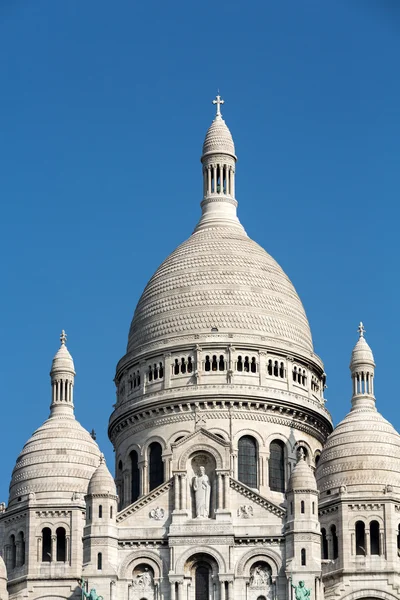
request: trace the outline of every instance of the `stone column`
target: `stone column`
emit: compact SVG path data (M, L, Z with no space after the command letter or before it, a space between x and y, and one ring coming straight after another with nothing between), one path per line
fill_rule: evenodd
M234 589L233 580L229 580L231 581L228 581L228 587L227 600L234 600Z
M176 586L175 582L171 582L170 587L170 600L176 600Z
M65 562L68 562L66 563L71 564L70 547L70 537L68 534L66 537L66 549Z
M51 560L52 562L56 561L57 558L56 553L56 541L57 539L55 535L52 535L51 540Z
M223 508L225 509L229 509L230 505L230 500L229 502L230 496L229 492L230 490L230 480L229 473L225 473L224 476L224 501Z
M42 537L39 537L37 540L37 562L41 562L41 561L42 555L41 557L42 551ZM7 548L9 547L6 547L6 557L7 555Z
M217 474L217 509L222 509L224 506L223 497L222 476L222 475L219 471Z
M174 474L174 510L176 511L180 509L180 494L179 485L180 483L178 474Z
M365 532L365 546L366 556L369 556L370 554L370 533L369 528L366 527Z
M187 476L184 472L181 476L181 508L184 510L188 509L187 508Z

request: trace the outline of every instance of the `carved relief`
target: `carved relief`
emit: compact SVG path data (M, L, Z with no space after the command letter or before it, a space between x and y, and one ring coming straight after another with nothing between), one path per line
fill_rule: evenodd
M253 507L250 505L242 505L238 508L237 513L238 517L244 518L248 518L253 517Z
M149 514L150 518L157 520L161 520L164 518L165 512L163 508L157 507L156 508L151 510Z

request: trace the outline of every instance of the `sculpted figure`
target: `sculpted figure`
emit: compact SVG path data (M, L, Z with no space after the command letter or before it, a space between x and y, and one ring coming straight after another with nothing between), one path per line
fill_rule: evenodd
M269 579L270 579L268 571L260 566L256 566L254 569L250 578L250 587L261 588L267 586L269 583Z
M305 587L305 583L302 579L296 587L292 582L292 579L290 578L291 585L292 587L295 591L295 596L296 600L309 600L309 599L311 595L311 590Z
M209 514L210 500L210 494L211 488L208 476L206 475L204 466L200 466L200 474L194 477L193 482L193 489L195 493L196 515L197 518L208 518Z
M136 587L147 588L152 586L152 576L148 569L146 568L143 573L139 574L134 582L133 582Z
M103 596L98 596L95 589L93 588L89 591L91 592L86 592L85 587L85 581L82 577L78 582L80 586L82 591L82 600L83 600L83 598L87 598L89 600L103 600Z

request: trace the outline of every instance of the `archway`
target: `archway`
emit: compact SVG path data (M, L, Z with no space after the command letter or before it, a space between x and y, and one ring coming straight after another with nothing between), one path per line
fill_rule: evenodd
M184 598L191 600L208 600L216 596L216 592L219 585L219 581L218 577L219 571L217 562L214 557L206 553L198 553L193 555L185 562L184 571L185 577L184 584L186 588L184 592ZM224 583L220 585L226 585Z

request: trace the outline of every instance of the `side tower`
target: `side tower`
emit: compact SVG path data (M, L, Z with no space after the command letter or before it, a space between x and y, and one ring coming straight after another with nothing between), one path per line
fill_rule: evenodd
M320 495L319 512L321 535L323 578L325 589L325 599L378 598L382 600L394 600L400 595L400 436L390 423L378 412L375 405L374 386L375 364L372 352L365 339L365 329L360 322L358 340L353 350L350 365L353 390L351 411L329 436L317 467L317 482Z
M0 525L2 533L1 545L8 573L8 591L11 599L28 597L33 599L43 597L80 598L77 581L82 571L82 537L85 515L85 497L90 479L99 462L100 456L99 448L88 432L77 422L74 415L73 394L75 371L73 360L66 346L66 335L64 330L61 335L61 346L54 357L50 374L51 380L51 395L50 416L33 434L24 447L18 458L12 475L8 506L0 515Z
M137 305L130 328L127 350L116 369L117 401L109 422L109 435L115 449L117 490L120 500L118 516L118 568L117 597L132 600L184 600L289 599L286 560L288 538L284 531L287 515L285 493L300 448L304 454L304 467L310 471L332 427L323 394L325 377L322 361L314 352L309 324L297 291L276 261L247 235L238 218L235 193L236 155L233 137L221 114L222 99L217 95L215 117L206 133L201 160L203 185L202 213L192 235L167 257L150 280ZM315 559L315 541L306 547ZM318 566L310 563L309 574L319 573ZM312 540L320 539L317 529Z

